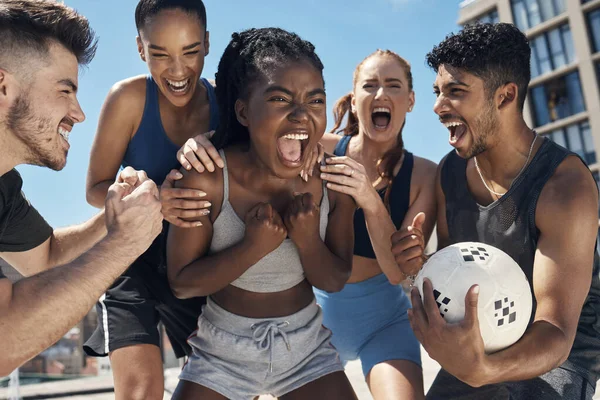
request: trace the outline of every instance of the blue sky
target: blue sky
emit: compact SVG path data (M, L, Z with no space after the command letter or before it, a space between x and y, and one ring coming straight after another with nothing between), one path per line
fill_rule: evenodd
M447 140L447 131L438 121L432 110L434 99L432 88L434 74L425 64L425 54L449 33L457 30L458 0L256 0L205 0L211 41L210 53L205 62L204 76L213 79L219 59L233 32L253 27L278 26L295 32L313 43L325 66L325 77L329 110L338 98L352 89L352 74L355 67L363 58L378 48L394 50L412 63L417 106L408 116L404 137L406 148L418 155L438 162L450 149ZM115 82L131 76L147 73L146 65L137 56L135 40L136 33L134 19L135 0L63 0L66 4L75 8L88 17L99 38L98 53L91 65L80 73L79 98L87 117L84 123L76 125L70 137L71 147L66 169L56 172L37 167L23 166L18 168L24 179L24 190L28 198L55 228L82 222L97 212L85 201L85 181L89 160L89 154L101 106L108 91ZM329 112L329 128L332 124L332 116Z

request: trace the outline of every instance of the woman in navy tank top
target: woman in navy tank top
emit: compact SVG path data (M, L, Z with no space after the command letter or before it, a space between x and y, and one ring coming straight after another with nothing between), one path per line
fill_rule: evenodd
M315 288L315 293L324 313L324 325L333 331L332 341L344 361L360 359L366 381L375 400L384 399L412 399L423 398L423 381L420 360L420 347L410 327L407 314L410 303L400 284L407 281L407 275L398 267L391 250L391 236L397 229L420 229L428 239L434 227L430 222L423 223L421 212L435 214L434 186L436 166L433 162L414 156L404 149L402 135L407 113L414 107L415 101L410 64L394 52L378 50L362 61L355 70L353 91L339 100L334 107L336 122L332 132L336 132L347 113L349 118L346 127L337 132L344 135L326 134L322 141L326 152L333 151L336 157L327 160L327 165L321 167L322 178L329 182L327 188L351 195L359 205L354 217L355 240L352 277L340 293L328 293ZM424 247L425 243L414 242L413 246Z
M137 46L141 59L148 64L150 75L126 79L115 84L108 95L99 118L99 124L92 150L87 182L87 198L90 205L103 207L108 187L120 168L132 167L143 171L159 185L170 175L162 189L163 213L169 222L183 226L191 226L178 217L201 215L208 212L203 192L193 190L169 189L173 179L177 179L179 164L176 157L177 151L191 137L216 128L218 119L213 85L201 77L205 57L209 49L209 34L206 29L206 12L202 1L162 0L141 0L137 5L135 17L138 31ZM115 283L98 302L98 327L83 349L91 356L110 356L117 399L162 399L164 391L158 322L162 321L177 357L182 357L192 351L185 341L195 328L197 319L205 300L200 298L183 301L174 297L168 284L164 259L166 232L166 228L152 245Z

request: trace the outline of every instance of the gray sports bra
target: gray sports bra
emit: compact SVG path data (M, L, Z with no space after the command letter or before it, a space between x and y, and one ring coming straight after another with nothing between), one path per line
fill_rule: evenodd
M257 263L253 265L230 285L249 291L265 293L284 291L297 285L305 279L304 272L297 248L291 239L286 238L279 247L268 254ZM222 251L234 245L242 240L245 234L245 223L236 213L229 201L229 181L227 164L224 151L220 150L220 154L224 162L223 175L223 202L220 213L213 224L213 234L210 246L209 253L214 253ZM323 185L323 193L320 208L320 236L324 241L328 221L329 203L327 189Z

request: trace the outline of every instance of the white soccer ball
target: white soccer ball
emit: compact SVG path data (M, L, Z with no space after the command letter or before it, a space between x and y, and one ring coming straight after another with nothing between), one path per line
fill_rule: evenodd
M486 353L492 353L508 347L520 339L527 327L532 313L532 294L527 278L517 263L508 255L501 250L486 244L474 242L464 242L451 245L437 252L427 261L418 275L414 283L423 297L423 279L428 278L432 283L435 298L441 315L448 323L457 323L465 317L465 297L469 288L476 283L481 287L478 300L478 314L481 334L484 342Z

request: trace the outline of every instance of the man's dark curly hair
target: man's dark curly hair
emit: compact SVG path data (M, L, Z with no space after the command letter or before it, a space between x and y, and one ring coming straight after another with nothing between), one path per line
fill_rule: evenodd
M216 75L216 95L220 118L219 125L212 140L216 148L220 149L236 143L249 143L250 139L248 129L239 123L235 109L235 104L238 99L246 99L251 91L252 84L263 76L268 76L279 68L284 68L289 63L305 61L315 67L322 75L323 65L312 44L302 39L297 35L278 28L266 28L256 29L252 28L239 33L234 33L219 63Z
M427 64L437 72L441 65L447 65L463 70L476 76L483 80L487 94L491 98L497 89L503 85L511 82L516 84L518 88L518 104L521 110L523 109L528 85L531 78L530 71L530 59L531 51L528 40L525 35L512 24L502 23L490 24L470 24L458 33L449 35L426 56Z

